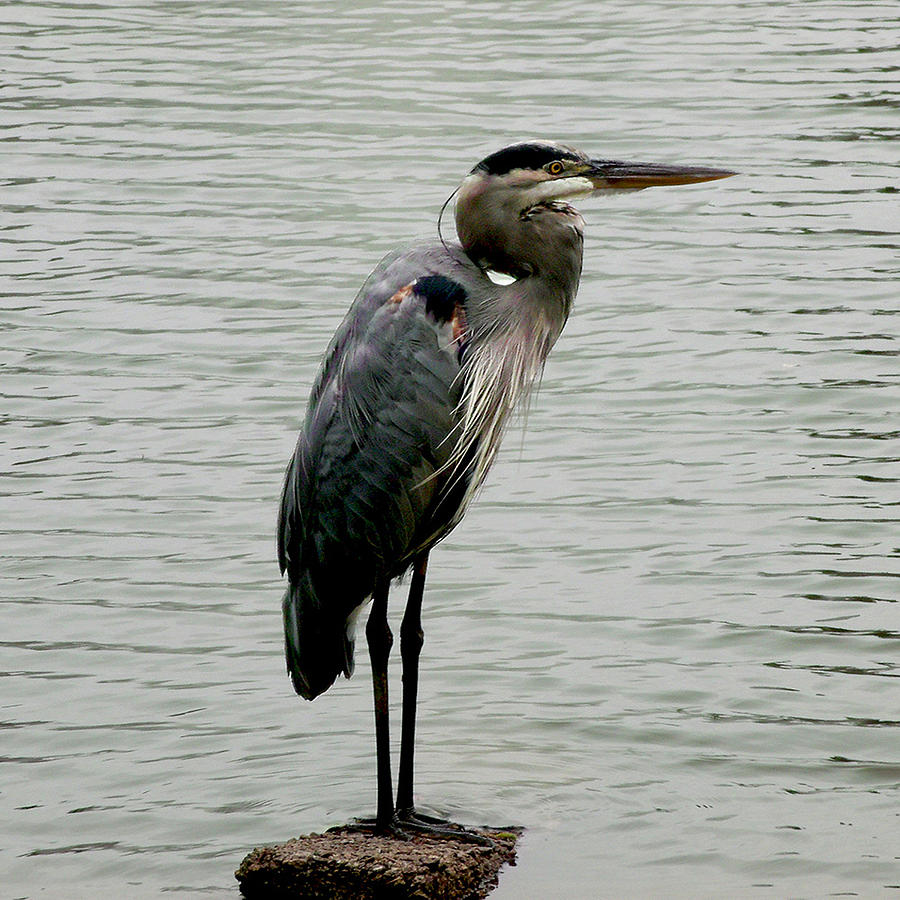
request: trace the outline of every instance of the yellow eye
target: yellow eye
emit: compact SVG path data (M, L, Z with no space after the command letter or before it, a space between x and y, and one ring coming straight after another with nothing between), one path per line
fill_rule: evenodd
M559 175L564 171L564 167L563 163L557 160L549 163L547 167L547 171L552 175Z

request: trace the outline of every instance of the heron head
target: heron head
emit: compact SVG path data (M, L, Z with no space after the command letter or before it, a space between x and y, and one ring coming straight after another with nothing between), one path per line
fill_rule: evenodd
M511 145L488 156L474 166L459 188L456 206L457 233L464 248L475 261L508 271L537 269L555 256L571 268L580 270L580 245L583 221L569 202L605 192L634 191L656 186L692 184L728 177L737 173L717 168L595 159L574 148L552 142L535 140Z
M509 146L486 157L472 169L460 188L462 193L493 197L504 203L512 202L522 211L541 204L557 203L610 191L634 191L656 186L692 184L729 177L736 172L717 168L596 159L574 148L547 141L530 141Z

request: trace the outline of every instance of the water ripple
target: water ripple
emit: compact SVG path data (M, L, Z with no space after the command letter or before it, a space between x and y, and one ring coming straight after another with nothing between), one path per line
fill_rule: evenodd
M4 632L0 652L5 884L13 896L33 892L36 856L47 893L234 895L231 870L247 847L339 822L372 806L370 715L365 653L356 676L313 705L296 703L283 676L272 517L280 480L320 353L365 274L393 245L434 235L435 213L465 169L505 141L543 133L606 156L722 163L743 176L689 191L650 191L583 207L588 221L584 277L576 311L551 358L524 437L514 431L477 506L434 556L427 604L418 765L422 804L467 821L520 821L531 830L496 896L614 896L696 895L699 883L718 895L816 896L896 890L896 656L898 436L896 151L896 15L880 2L804 4L609 3L593 18L574 0L509 4L390 0L376 7L316 4L36 2L0 14L5 70L0 417Z

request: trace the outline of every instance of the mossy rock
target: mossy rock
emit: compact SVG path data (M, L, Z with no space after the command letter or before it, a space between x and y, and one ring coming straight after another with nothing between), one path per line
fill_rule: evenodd
M254 849L243 861L235 874L243 896L249 900L478 900L487 896L497 885L500 868L506 863L515 865L515 847L523 829L512 827L503 829L481 828L472 830L490 839L494 846L485 846L451 837L416 834L405 840L339 829L323 834L310 834L280 844Z

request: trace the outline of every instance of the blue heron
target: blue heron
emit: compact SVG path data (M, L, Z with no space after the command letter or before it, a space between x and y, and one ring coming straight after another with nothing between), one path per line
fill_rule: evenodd
M287 669L296 692L310 701L353 670L355 621L367 602L373 602L365 630L372 667L375 714L377 793L376 833L402 835L404 828L446 830L443 825L416 812L412 793L418 665L423 639L421 612L429 551L457 525L494 460L510 414L529 393L569 315L581 276L584 220L569 201L595 194L710 181L735 174L722 169L598 160L565 145L534 140L503 148L475 165L455 193L456 243L439 242L390 254L372 271L333 337L313 387L301 433L286 472L278 522L279 563L289 582L283 601ZM397 796L393 795L388 726L388 660L393 638L386 616L390 583L411 570L412 577L400 631L403 697Z

